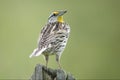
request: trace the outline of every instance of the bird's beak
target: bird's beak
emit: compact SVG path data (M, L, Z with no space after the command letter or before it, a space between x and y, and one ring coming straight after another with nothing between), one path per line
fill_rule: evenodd
M64 11L59 11L59 14L57 15L61 16L64 15L67 11L68 10L62 10Z

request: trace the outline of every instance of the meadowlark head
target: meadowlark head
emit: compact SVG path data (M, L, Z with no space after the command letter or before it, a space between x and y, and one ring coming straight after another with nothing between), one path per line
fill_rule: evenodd
M48 21L48 22L52 23L53 22L59 21L57 22L64 22L63 19L63 15L68 11L64 10L61 10L57 11L51 12L53 13L49 16Z

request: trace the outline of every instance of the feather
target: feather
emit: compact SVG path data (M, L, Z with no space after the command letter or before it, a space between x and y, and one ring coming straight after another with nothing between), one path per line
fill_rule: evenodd
M33 53L28 57L32 58L34 56L38 56L42 54L42 53L46 48L39 49L37 48L35 49L34 49Z

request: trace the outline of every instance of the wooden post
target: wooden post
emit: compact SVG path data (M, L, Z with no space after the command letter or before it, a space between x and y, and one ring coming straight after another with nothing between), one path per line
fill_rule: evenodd
M37 64L35 68L35 70L30 79L31 80L75 80L75 79L70 73L66 73L65 71L61 69L57 69L47 68L43 65L39 64Z

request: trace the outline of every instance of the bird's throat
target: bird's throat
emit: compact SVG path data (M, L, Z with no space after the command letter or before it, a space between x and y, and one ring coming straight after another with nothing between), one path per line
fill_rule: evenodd
M57 20L59 21L57 22L65 22L63 20L63 16L59 16Z

